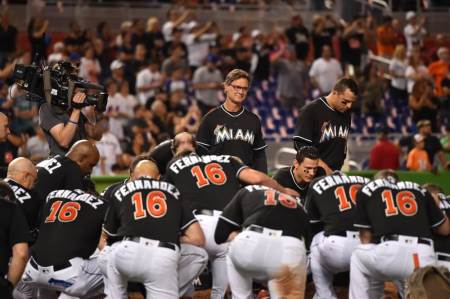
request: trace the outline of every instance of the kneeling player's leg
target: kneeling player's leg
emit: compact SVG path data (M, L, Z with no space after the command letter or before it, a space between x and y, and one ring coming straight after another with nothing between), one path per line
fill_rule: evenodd
M180 297L186 294L192 284L193 280L200 275L207 265L208 259L208 255L204 249L197 246L192 245L188 244L181 244L180 254L180 258L178 264L178 277L179 293Z
M380 298L383 292L384 285L382 280L379 280L374 272L375 267L374 262L375 249L377 245L371 244L361 244L356 247L351 257L350 270L350 276L349 299Z
M316 247L311 247L310 261L310 265L312 273L314 283L315 287L315 292L314 299L336 298L336 295L334 291L333 284L333 273L322 264L319 246L314 246Z
M72 266L78 269L78 274L76 275L74 284L68 288L64 290L65 294L76 297L93 297L99 295L103 293L103 275L101 272L97 262L97 256L89 259L85 260L78 258L71 259Z
M230 257L227 257L226 261L227 263L228 276L233 299L248 299L253 298L252 285L252 278L245 273L242 269L237 268Z
M153 251L154 252L151 265L145 269L142 267L137 271L144 274L147 279L143 283L146 289L146 298L171 299L179 299L178 280L178 273L179 251L177 248L176 250L164 248L154 248Z
M133 242L124 241L117 245L114 249L108 256L107 271L108 286L107 295L111 298L128 298L127 289L127 279L118 269L123 265L119 265L120 261L131 264L133 263L137 253L136 251L137 243L130 245Z

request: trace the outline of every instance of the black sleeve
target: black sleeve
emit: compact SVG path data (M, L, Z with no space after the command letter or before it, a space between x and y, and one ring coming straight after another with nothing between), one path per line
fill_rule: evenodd
M263 137L260 119L255 115L256 120L255 121L257 122L257 126L255 130L255 140L253 145L253 149L254 151L258 151L262 150L267 147L267 146Z
M238 228L240 228L241 224L244 222L243 215L242 206L241 204L242 198L248 191L244 188L237 192L236 194L228 205L224 208L223 212L219 217L225 221L226 221Z
M31 238L27 221L21 209L15 204L12 211L11 223L9 233L9 246L12 247L16 244L21 243L26 243L32 240Z
M308 105L304 107L307 109L303 109L300 114L299 122L297 132L293 137L294 143L294 148L297 150L304 146L314 146L315 144L313 131L316 130L314 119L315 115L311 109L308 109Z
M181 200L182 209L181 222L181 227L180 229L182 232L186 230L189 226L197 221L190 206L187 201Z
M214 237L216 243L219 244L225 243L228 239L229 235L234 231L239 230L239 228L223 219L219 218L219 220L217 224L215 232Z
M230 156L231 165L232 165L233 172L235 172L235 177L239 179L239 175L242 170L246 168L248 168L248 166L244 165L240 159L234 156Z
M307 211L309 218L309 222L313 224L321 222L321 216L319 211L315 202L315 196L316 192L311 187L308 190L305 201L305 208Z
M199 128L197 132L196 137L197 144L205 150L208 150L212 145L213 136L212 133L213 133L209 125L209 118L210 114L206 114L208 115L205 115L200 124Z
M358 229L367 229L371 228L371 224L367 209L367 202L370 198L365 195L360 189L357 193L356 200L356 206L354 223L354 227Z
M254 155L253 159L252 168L267 174L267 160L266 153L265 149L261 149L259 150L254 150Z
M439 207L436 204L434 200L429 192L426 192L425 198L426 202L427 212L428 217L430 226L434 228L436 228L440 225L445 221L445 217L443 213Z
M164 175L166 170L167 165L169 162L173 157L172 149L171 148L172 144L172 140L169 140L162 143L157 146L151 151L149 155L149 159L153 160L157 165L160 173L162 175Z

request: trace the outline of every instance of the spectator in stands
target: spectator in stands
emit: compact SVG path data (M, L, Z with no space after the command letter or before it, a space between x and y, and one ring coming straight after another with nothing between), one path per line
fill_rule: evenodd
M144 44L144 37L146 26L146 25L143 19L137 18L133 20L132 31L131 43L134 49L139 44Z
M28 158L35 163L39 163L41 161L45 159L49 156L49 146L45 136L44 132L37 122L34 126L34 130L36 135L28 139L25 144L21 147L19 152L20 156L23 156Z
M84 53L83 52L83 48L87 40L85 33L86 32L83 32L78 22L79 21L74 20L70 22L69 26L70 30L69 34L67 38L65 38L64 43L66 47L69 54L74 52L80 54Z
M389 128L386 126L380 126L377 130L377 141L370 152L369 167L371 169L381 170L386 169L398 169L400 166L399 158L400 160L400 151L398 147L390 141L388 136L389 132Z
M408 66L406 58L406 50L404 45L397 45L394 52L393 57L389 66L389 72L392 77L390 84L390 94L391 98L397 106L403 106L407 103L408 97L406 77L406 70Z
M418 122L420 120L428 120L432 123L433 132L437 132L437 111L439 102L437 98L433 94L433 85L429 80L425 79L421 79L416 81L413 87L413 89L409 97L409 106L412 111L413 116L412 117L414 122Z
M441 99L441 105L440 114L442 122L445 123L449 124L450 122L450 68L449 66L446 77L441 81L441 88L443 93L443 97Z
M97 141L96 145L100 155L99 162L93 170L93 175L112 175L112 169L114 164L119 164L121 159L122 151L119 141L116 136L109 131L109 123L106 117L100 120L100 125L103 134L101 140Z
M252 30L251 37L253 38L251 66L251 72L253 77L255 81L259 81L268 80L270 75L271 68L270 55L274 49L273 45L269 42L268 38L263 33L258 30Z
M439 60L430 64L428 68L429 74L433 78L435 90L434 91L436 96L443 96L443 92L441 86L441 82L448 72L450 61L449 49L446 47L442 47L438 49L437 54Z
M186 25L185 21L186 23L192 15L191 11L187 10L181 13L175 9L170 9L167 14L168 21L164 23L163 28L162 26L162 31L164 38L165 41L171 41L172 39L172 34L174 29L178 28L182 28Z
M172 93L170 97L169 107L170 111L169 115L169 121L174 135L181 132L189 132L195 134L198 129L202 115L200 110L197 105L190 105L189 108L183 106L182 102L186 101L183 97L186 95L181 91L177 91Z
M183 51L182 59L183 58L186 62L188 50L186 45L183 41L183 30L181 29L174 29L172 33L172 39L171 41L165 42L164 48L164 52L166 57L169 56L176 47L181 47Z
M171 136L173 136L173 132L169 132L169 127L167 115L167 106L163 102L159 100L155 100L151 106L151 113L152 115L151 122L155 125L151 127L151 132L153 136L155 136L157 143L161 142Z
M209 48L210 44L214 42L217 37L217 25L213 22L209 22L202 26L195 22L190 25L191 27L189 33L185 37L184 41L188 49L188 62L192 72L197 68L202 65L209 52Z
M65 46L63 42L56 42L53 46L53 53L51 53L48 57L48 62L49 64L63 60L67 60L68 58L66 53Z
M314 56L316 60L321 56L323 51L323 47L327 45L331 48L332 44L333 32L325 29L326 22L326 18L330 18L330 15L323 17L319 15L315 15L313 18L312 41L314 48Z
M124 71L124 63L121 61L117 59L113 61L110 66L111 72L111 78L117 85L118 86L125 80Z
M343 74L343 72L340 63L336 59L332 58L332 54L331 47L325 44L322 49L322 56L313 62L309 72L309 76L312 84L314 88L318 90L320 95L327 95L332 89L335 83Z
M175 69L182 69L183 73L187 73L188 68L188 64L186 59L183 57L185 57L185 53L182 46L178 45L171 49L170 56L164 60L162 66L161 70L163 74L167 77L170 77Z
M365 37L364 18L357 18L347 26L344 30L342 38L342 60L345 65L351 65L357 70L361 70L361 62L363 55L367 53L367 49L365 44Z
M402 25L398 19L394 18L392 21L392 25L396 36L397 44L398 45L402 45L406 46L406 39L404 33L404 29L402 26Z
M445 158L447 162L450 162L450 123L448 123L446 127L446 133L440 140L443 150L445 153Z
M147 135L141 132L137 132L139 133L134 134L131 142L125 152L133 156L137 156L142 154L148 152L154 144L151 139L148 138Z
M280 47L278 51L271 57L273 69L278 74L276 95L284 107L291 109L295 107L300 109L305 103L305 100L307 96L308 86L308 79L307 70L304 61L297 59L297 50L291 45ZM317 62L316 67L317 69Z
M152 101L155 95L157 90L162 87L164 79L159 70L159 66L157 62L153 60L149 62L147 67L140 71L137 75L136 86L137 96L139 101L141 105L147 106L149 101Z
M163 33L161 32L159 20L155 17L152 17L147 20L146 32L144 33L143 40L147 50L147 57L153 61L163 62L164 50L164 45L165 43Z
M3 113L0 112L0 178L6 177L6 173L8 164L15 158L15 148L8 139L10 134L9 123L8 117Z
M135 94L136 76L139 71L146 66L146 54L147 50L143 44L137 44L134 49L134 55L127 58L124 62L124 73L125 77L129 84L131 93Z
M285 33L289 41L289 43L295 47L296 54L298 59L304 61L307 59L309 49L310 37L308 29L304 25L302 17L300 15L296 15L292 17L290 27L286 29Z
M383 23L376 29L377 49L378 55L389 58L393 55L395 48L397 44L396 34L393 28L392 23L392 16L385 16L383 19Z
M219 60L218 56L211 54L209 54L206 59L206 64L196 69L194 73L192 82L192 86L195 91L195 98L196 98L198 107L203 115L215 107L219 106L221 98L219 94L222 88L223 77L221 73L217 68L217 64Z
M135 96L131 94L130 93L129 84L127 81L123 81L121 85L119 87L118 91L116 95L119 100L118 101L122 103L123 107L122 106L122 111L125 117L125 118L130 119L133 115L133 111L134 107L138 104L138 102Z
M28 27L28 35L31 46L31 56L33 61L40 61L47 57L47 48L50 43L50 36L45 32L48 30L49 22L48 20L41 17L35 17L30 20Z
M188 91L189 83L186 79L184 75L185 74L183 69L175 69L172 73L171 77L170 77L165 81L164 86L164 90L169 93L173 92L177 90L181 90L187 93Z
M408 153L407 162L407 166L408 170L413 171L432 171L432 166L429 161L428 153L424 150L425 144L425 138L419 134L415 134L414 139L415 147Z
M361 84L362 94L362 113L368 115L375 116L379 116L383 115L384 111L383 101L385 88L383 79L380 75L377 65L374 63L370 63L364 68L363 75L364 80Z
M16 47L18 31L16 27L15 27L9 23L9 13L8 9L4 8L0 13L0 67L3 67L6 62L8 57L16 51Z
M23 134L30 135L28 136L34 135L33 124L34 119L38 116L38 106L36 102L27 101L25 96L26 95L22 94L17 96L12 106L14 118L13 118L10 126L13 132L19 135Z
M88 81L94 83L98 83L99 81L98 79L101 72L101 68L98 59L96 59L94 49L91 45L86 45L84 49L84 55L81 59L81 62L79 68L79 76Z
M407 45L407 53L411 53L414 43L417 43L421 48L423 45L423 39L427 32L425 28L426 19L427 18L423 17L419 20L421 21L417 21L417 17L415 11L409 11L406 15L407 24L404 29L404 34L406 39Z
M425 138L425 146L424 148L428 155L429 162L432 166L436 157L444 169L448 169L450 163L445 160L445 155L441 144L438 138L432 135L431 124L430 120L422 120L417 123L418 130L418 134ZM400 147L407 147L408 153L415 145L414 140L414 136L409 136L404 138L399 141Z
M421 59L419 51L413 51L410 57L409 58L409 62L405 72L405 76L407 80L407 90L408 94L410 94L416 81L429 78L428 70Z
M128 116L126 113L128 110L127 104L123 102L123 97L120 97L118 93L119 86L114 80L109 80L106 84L108 95L108 101L106 110L105 114L109 119L109 128L112 134L114 134L120 140L124 138L123 127L127 120ZM127 81L122 81L122 83Z

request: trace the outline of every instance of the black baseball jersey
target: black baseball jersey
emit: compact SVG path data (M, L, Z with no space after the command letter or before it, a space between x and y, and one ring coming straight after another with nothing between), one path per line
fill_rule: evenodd
M448 236L444 236L436 234L433 234L434 240L434 247L436 252L440 252L448 254L450 254L450 237ZM450 196L447 196L447 197L443 194L439 194L441 199L440 205L439 207L443 213L445 213L449 218L450 216Z
M324 228L324 233L326 236L343 232L355 230L353 226L355 210L355 205L356 195L361 186L369 182L368 178L357 176L350 176L338 174L333 174L325 177L318 178L312 181L306 199L306 209L310 218L311 223L323 222Z
M445 220L444 216L435 203L431 195L424 189L416 183L405 181L393 183L386 179L379 179L370 182L362 187L357 194L356 206L355 227L371 229L374 237L379 237L384 235L395 234L431 238L431 228L439 226Z
M240 183L238 178L241 171L247 167L234 158L228 155L217 156L213 155L200 156L196 155L187 155L174 161L168 166L166 176L167 181L172 183L179 189L183 196L183 199L189 203L192 209L222 210L231 200L238 191L240 187Z
M255 168L253 164L255 152L263 149L267 146L263 138L261 128L261 122L257 116L243 107L241 111L236 113L229 112L221 105L206 114L202 120L196 136L197 142L208 149L209 154L219 155L223 154L235 156L241 159L245 165Z
M173 157L172 149L171 148L173 139L169 139L161 143L151 150L149 154L149 159L153 160L157 165L160 173L162 175L164 175L166 170L167 165L169 162Z
M103 227L103 229L108 235L107 244L110 245L117 241L121 239L122 236L118 235L118 230L120 226L120 203L114 196L114 192L128 181L118 182L111 185L106 188L101 194L101 196L106 203L107 203L108 207L107 214L106 212L104 223L108 222L108 228Z
M274 174L273 179L275 180L281 185L285 187L290 188L298 192L303 203L304 203L305 198L308 190L309 184L310 183L305 183L301 184L296 181L294 174L294 167L292 166L290 167L285 167L280 169Z
M86 193L81 190L56 190L49 193L45 204L38 238L35 244L31 249L32 255L41 266L60 265L75 257L80 257L86 259L93 254L98 244L101 232L102 225L107 206L103 200L93 195Z
M143 237L151 239L179 244L180 233L196 221L192 212L183 202L180 191L173 185L167 182L145 178L144 178L123 183L113 194L113 199L118 206L114 208L114 211L118 211L121 223L117 223L116 217L110 209L107 215L104 227L104 231L113 235L118 235L132 237ZM110 232L117 232L116 234Z
M16 203L0 198L0 276L3 277L8 273L8 266L12 252L12 248L15 244L31 242L31 235L30 237L27 221L20 207Z
M9 185L14 192L16 198L16 202L22 209L27 220L28 225L31 231L36 230L39 226L39 218L42 205L43 201L34 190L30 190L24 187L12 179L6 178L4 181Z
M298 238L307 237L309 233L308 226L307 216L299 198L295 198L264 186L254 185L250 185L241 189L223 211L220 218L239 228L244 228L253 224L276 230L282 230L284 235Z
M65 156L56 156L56 157L45 160L37 164L38 173L38 177L36 185L34 189L43 200L45 200L47 196L51 191L63 189L71 190L80 189L84 190L83 177L84 177L78 164Z
M351 124L351 115L350 111L343 113L337 111L331 108L324 97L321 97L303 107L300 112L298 129L296 135L293 137L294 141L294 147L297 149L305 145L315 146L318 150L321 158L332 170L340 170L346 157L347 145L347 140Z

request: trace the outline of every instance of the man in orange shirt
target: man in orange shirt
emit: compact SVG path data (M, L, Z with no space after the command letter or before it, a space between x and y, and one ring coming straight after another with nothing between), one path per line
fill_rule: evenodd
M434 80L435 92L436 96L444 96L443 91L441 86L441 82L443 78L445 78L446 75L449 67L449 51L447 47L442 47L438 49L437 54L439 60L430 64L428 68L428 71L430 75L433 79Z
M412 171L431 171L432 167L429 161L427 152L424 150L425 144L425 137L419 134L414 135L415 147L409 152L407 160L407 168Z
M376 32L376 36L377 48L378 55L389 58L392 57L394 51L396 46L396 45L401 42L397 40L397 36L395 31L392 25L392 17L386 16L383 20L383 24L377 28Z

